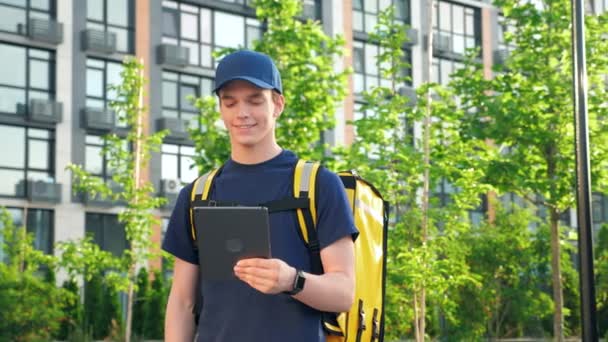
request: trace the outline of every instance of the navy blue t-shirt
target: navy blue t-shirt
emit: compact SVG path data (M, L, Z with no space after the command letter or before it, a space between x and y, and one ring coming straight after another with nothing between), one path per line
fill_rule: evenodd
M300 341L304 342L325 341L319 312L285 294L265 295L236 278L228 281L203 281L201 288L204 300L198 328L198 342L223 341ZM293 171L298 158L294 153L284 150L277 156L260 164L246 165L229 160L215 180L209 197L214 200L235 202L244 205L254 205L293 196ZM321 249L346 236L357 237L357 231L353 222L351 210L341 181L338 176L322 167L317 177L317 228ZM270 228L272 257L277 258L298 269L311 272L309 251L300 237L295 210L275 213L270 214ZM192 244L190 232L189 201L192 183L181 190L172 214L162 248L177 257L192 264L198 264L198 255Z

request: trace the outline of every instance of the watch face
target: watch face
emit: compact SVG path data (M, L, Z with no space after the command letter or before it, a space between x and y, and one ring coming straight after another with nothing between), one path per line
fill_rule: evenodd
M298 271L296 277L295 283L294 286L294 290L300 291L303 289L305 282L306 279L303 272L302 271Z

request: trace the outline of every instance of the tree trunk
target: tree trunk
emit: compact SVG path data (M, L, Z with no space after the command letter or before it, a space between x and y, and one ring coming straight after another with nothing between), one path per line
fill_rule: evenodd
M564 341L563 322L563 299L562 286L561 267L560 263L561 257L561 252L560 243L561 237L559 229L559 214L555 208L550 208L550 215L551 237L551 260L552 278L553 298L555 307L554 312L554 320L553 325L554 339L560 342Z

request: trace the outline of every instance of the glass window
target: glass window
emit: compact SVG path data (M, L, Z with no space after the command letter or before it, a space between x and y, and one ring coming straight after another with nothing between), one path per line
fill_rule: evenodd
M385 86L390 86L392 82L388 79L381 77L381 73L377 57L381 50L378 45L362 41L355 40L353 46L353 65L355 73L354 76L354 85L355 93L359 94L365 91L370 91L375 87L380 85ZM411 52L408 50L403 50L404 54L404 60L407 64L411 64ZM407 68L403 71L403 75L407 76L411 76L411 68ZM386 64L382 67L386 68Z
M162 168L161 179L180 179L184 183L192 182L198 176L198 170L194 161L195 151L193 147L181 145L163 144L161 150L161 158Z
M41 209L27 208L27 225L26 229L28 233L32 234L34 239L33 244L36 249L48 254L53 254L54 232L53 211ZM20 208L6 208L11 215L13 220L13 224L18 228L22 228L23 223L24 209ZM7 261L2 248L0 248L0 261ZM0 247L2 244L2 238L0 234ZM0 221L0 231L3 227Z
M28 21L27 18L39 18L48 20L55 17L55 13L51 11L49 0L32 0L28 1L22 0L2 0L0 3L0 31L2 31L24 35L27 34Z
M193 6L173 1L163 1L163 36L162 41L165 43L188 47L190 52L190 64L203 67L212 68L215 62L211 54L217 49L227 47L252 47L253 41L260 38L262 31L260 22L256 19L212 9Z
M466 52L466 49L473 48L481 48L481 29L480 25L481 17L480 9L440 0L436 6L434 14L439 23L439 27L434 26L434 32L443 38L449 39L450 43L450 51L438 51L434 53L433 70L433 80L442 84L447 84L450 80L450 75L461 66L460 62Z
M123 66L119 63L88 58L87 61L87 69L86 74L87 78L86 93L87 97L86 102L87 107L110 108L110 101L114 100L118 100L114 90L109 89L109 86L114 85L119 85L122 81L120 76Z
M107 182L112 178L112 170L109 164L108 155L102 155L103 150L106 145L105 141L102 137L93 135L87 135L85 142L85 169L94 176L102 179Z
M395 6L395 20L402 22L404 24L409 24L410 19L409 0L367 0L363 1L353 1L353 30L355 31L369 33L373 32L378 19L379 13L384 10L390 5Z
M4 149L0 157L0 179L4 179L0 184L0 195L16 197L24 197L26 193L26 184L25 180L41 180L53 182L54 176L54 136L52 131L21 127L0 125L0 146L11 146L11 148Z
M54 75L53 71L54 67L53 53L47 51L14 45L4 44L0 43L0 55L3 59L3 63L0 63L0 112L7 114L25 115L27 104L32 98L50 99L54 99Z
M212 84L212 80L208 78L178 73L168 72L163 72L163 79L162 88L163 92L162 97L163 101L162 106L162 113L163 117L169 117L180 118L187 121L194 127L198 127L198 119L199 111L194 106L188 96L196 98L207 95L211 95Z
M129 248L129 244L126 238L126 234L124 224L118 221L118 216L112 214L86 213L85 219L86 231L87 234L92 236L94 242L99 245L102 250L110 252L116 256L121 256L126 249Z
M117 51L125 53L134 53L134 0L87 0L87 28L96 29L115 33L117 40Z

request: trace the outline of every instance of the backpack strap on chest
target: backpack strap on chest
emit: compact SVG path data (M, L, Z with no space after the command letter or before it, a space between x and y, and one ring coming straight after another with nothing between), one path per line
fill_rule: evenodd
M294 172L294 186L293 191L295 200L301 200L308 199L308 207L297 208L296 210L301 236L307 245L310 252L312 273L317 274L323 274L323 269L320 254L320 245L317 232L316 188L316 179L320 166L318 162L309 162L302 160L298 160Z
M210 171L201 176L194 181L193 187L190 196L190 207L189 212L190 216L191 234L192 240L195 241L197 236L196 229L194 223L194 215L193 208L196 206L209 206L210 204L208 200L211 190L213 181L215 177L222 168L218 168Z

